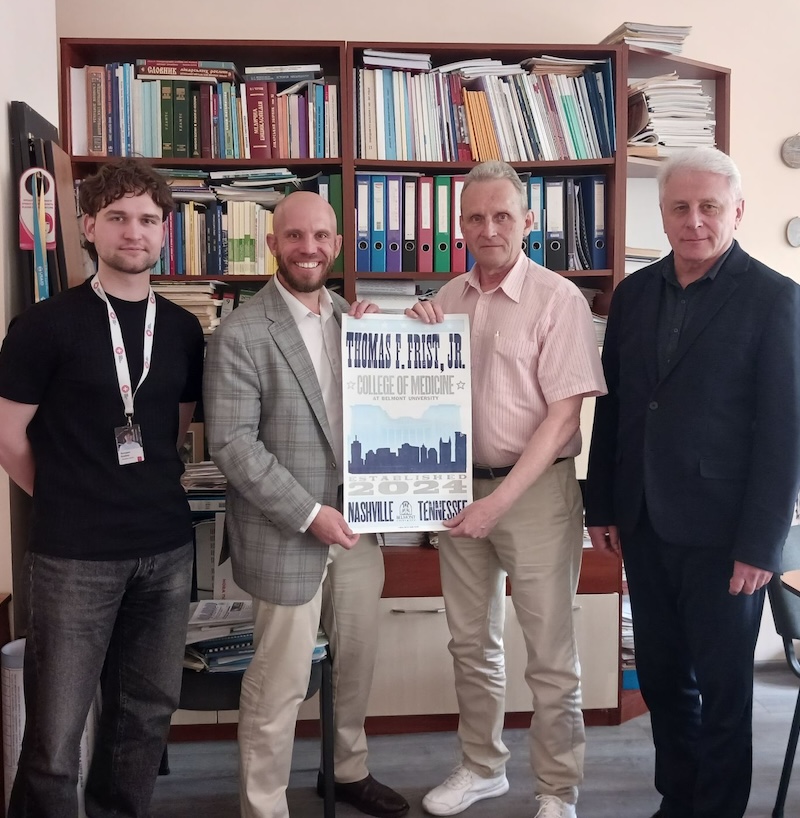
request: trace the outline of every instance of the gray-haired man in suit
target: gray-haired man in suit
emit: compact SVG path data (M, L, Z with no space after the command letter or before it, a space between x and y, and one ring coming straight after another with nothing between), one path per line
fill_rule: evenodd
M343 456L340 339L341 314L349 305L323 286L342 244L332 208L317 194L297 191L279 203L267 242L278 263L278 273L262 290L223 322L209 342L205 379L205 411L210 453L228 479L227 518L235 582L254 596L256 653L242 683L239 730L241 811L243 818L287 818L286 798L296 717L307 688L311 655L321 619L330 641L334 669L336 797L375 817L398 818L410 809L404 798L368 775L364 724L377 647L378 604L384 579L383 560L374 535L354 535L340 511ZM375 307L364 302L352 304L348 313L358 318Z

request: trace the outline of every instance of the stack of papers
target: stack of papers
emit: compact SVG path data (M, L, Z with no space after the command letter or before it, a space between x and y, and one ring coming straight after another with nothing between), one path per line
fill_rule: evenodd
M628 595L623 595L622 599L621 644L621 658L623 668L628 668L635 667L635 652L633 626L630 599Z
M226 478L212 461L203 461L198 463L187 463L181 481L184 488L187 492L200 491L206 493L210 491L225 492Z
M427 544L427 534L424 532L413 532L401 531L399 532L385 532L376 535L378 539L379 544L383 546L421 546Z
M402 314L405 309L413 307L418 299L415 282L411 280L391 280L359 279L356 283L356 300L367 300L375 304L380 308L381 312L388 313Z
M184 666L197 671L220 672L233 672L246 668L254 654L253 635L254 626L252 600L204 600L190 605L190 617L187 633Z
M681 53L684 41L691 31L691 26L669 26L653 24L629 22L624 22L600 42L604 43L613 44L622 42L642 48L672 54L677 54Z
M715 147L715 124L711 97L704 92L702 80L683 79L674 73L640 80L630 79L628 88L630 129L628 139L629 155L664 157L685 149L701 146Z
M654 248L639 248L626 246L625 251L625 276L653 263L658 260L664 255L662 251Z
M607 317L593 312L592 315L594 328L595 330L597 343L599 347L603 346L607 323Z
M364 49L362 56L364 67L384 67L404 69L408 70L427 71L431 70L431 54L427 53L383 51L375 49Z

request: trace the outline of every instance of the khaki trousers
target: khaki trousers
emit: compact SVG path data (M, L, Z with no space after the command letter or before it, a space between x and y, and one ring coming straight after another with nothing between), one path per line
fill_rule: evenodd
M301 606L285 606L254 599L256 653L243 679L239 713L240 799L242 818L289 818L286 798L297 714L308 688L311 656L320 622L329 638L333 662L334 715L335 723L334 754L336 781L348 783L368 776L366 739L364 723L372 681L378 637L379 603L384 577L383 559L374 534L363 534L351 551L331 545L325 574L314 599Z
M525 493L485 539L454 538L440 534L440 566L460 714L458 734L465 766L487 778L503 773L509 753L501 738L505 708L505 668L503 646L506 573L511 580L511 595L524 636L527 652L526 680L531 690L535 714L529 731L531 762L538 794L555 795L569 803L576 803L578 786L582 779L585 740L580 691L580 673L573 619L573 608L582 554L582 503L572 458L551 466ZM502 479L474 481L475 500L490 495Z

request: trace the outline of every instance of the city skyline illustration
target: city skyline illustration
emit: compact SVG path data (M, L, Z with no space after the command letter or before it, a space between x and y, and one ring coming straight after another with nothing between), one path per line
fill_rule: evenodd
M380 471L390 473L424 473L432 471L466 471L468 448L468 437L461 418L461 408L457 405L436 405L428 408L420 418L406 417L393 418L379 406L356 406L351 409L351 424L346 442L349 464L350 473L371 473Z

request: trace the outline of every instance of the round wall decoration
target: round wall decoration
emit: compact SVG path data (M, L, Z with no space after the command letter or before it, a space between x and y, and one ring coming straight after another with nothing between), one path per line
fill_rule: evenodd
M793 217L787 224L786 231L787 241L792 247L796 247L800 246L800 217Z
M791 168L800 168L800 134L796 134L784 140L781 150L781 158L786 165Z

